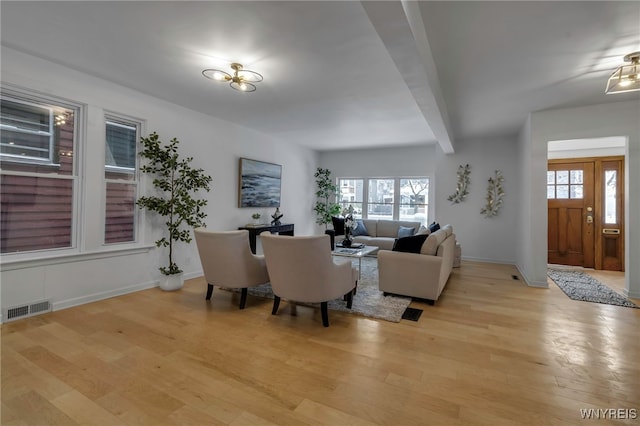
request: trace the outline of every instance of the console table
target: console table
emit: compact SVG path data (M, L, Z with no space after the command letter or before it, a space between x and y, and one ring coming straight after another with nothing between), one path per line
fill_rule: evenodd
M272 233L277 233L283 235L287 235L294 236L294 224L268 225L256 225L254 226L250 225L237 228L240 230L249 230L249 236L250 246L252 253L256 254L256 240L258 235L263 232L268 231Z

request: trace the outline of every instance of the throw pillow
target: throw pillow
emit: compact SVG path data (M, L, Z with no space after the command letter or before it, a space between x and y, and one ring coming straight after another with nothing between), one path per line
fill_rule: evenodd
M428 226L429 229L431 233L432 233L440 229L440 225L434 221L433 223Z
M357 236L368 236L369 234L362 220L357 218L356 222L356 226L353 230L352 234L354 237Z
M344 218L332 217L332 222L335 233L335 235L344 235Z
M397 237L400 238L404 237L413 236L415 232L415 228L411 227L407 227L401 226L399 228Z
M420 253L421 248L428 237L428 234L419 234L417 235L409 236L396 239L393 247L392 251L395 251L411 253Z
M428 228L423 225L420 225L420 227L418 231L417 231L415 235L426 234L430 234L430 232Z

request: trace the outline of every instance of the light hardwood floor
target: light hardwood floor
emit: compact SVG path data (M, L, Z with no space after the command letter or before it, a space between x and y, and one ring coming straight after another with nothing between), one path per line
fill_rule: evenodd
M182 291L168 293L153 289L2 325L2 425L50 425L55 424L142 425L178 424L208 425L334 425L581 424L580 409L640 409L640 310L570 300L552 283L548 289L531 288L511 277L519 272L510 266L465 262L455 271L436 306L413 302L412 306L425 310L418 322L391 323L330 311L331 327L322 327L319 309L298 306L295 315L284 300L279 315L271 316L271 301L249 297L245 311L237 310L238 295L216 289L209 304L204 299L206 285L202 279L189 280ZM627 419L621 423L637 424L639 420Z

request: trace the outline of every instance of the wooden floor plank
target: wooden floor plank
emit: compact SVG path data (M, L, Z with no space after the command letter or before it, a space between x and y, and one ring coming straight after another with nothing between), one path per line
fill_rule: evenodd
M640 393L640 310L570 300L553 282L548 289L526 287L514 266L465 262L455 270L435 307L416 300L410 306L424 310L419 320L394 323L330 311L331 327L322 327L319 310L284 302L277 316L271 315L271 301L249 296L246 309L238 310L239 294L215 289L211 302L204 299L206 284L201 277L187 281L183 290L172 292L150 289L2 325L1 378L2 425L81 424L168 425L337 425L424 425L581 424L580 409L639 409ZM602 273L597 278L621 286L620 274ZM638 419L624 419L615 424L637 424Z

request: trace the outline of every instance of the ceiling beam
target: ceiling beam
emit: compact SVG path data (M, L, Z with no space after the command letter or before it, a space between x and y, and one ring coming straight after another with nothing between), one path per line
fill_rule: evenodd
M419 2L402 0L402 2L392 2L362 1L361 3L371 22L413 96L425 119L432 130L442 150L448 154L454 153L454 149L446 105L441 92L437 71L426 34L419 7Z

